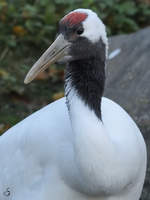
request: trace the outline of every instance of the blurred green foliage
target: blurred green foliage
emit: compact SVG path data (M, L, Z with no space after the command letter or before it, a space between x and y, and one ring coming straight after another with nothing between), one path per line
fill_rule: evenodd
M63 68L61 67L52 66L51 69L39 76L38 80L26 87L23 83L24 77L30 67L44 50L48 47L53 40L56 34L59 20L67 13L76 8L89 8L97 12L106 25L107 29L108 35L113 35L123 33L129 33L137 30L150 24L150 5L137 0L89 0L84 1L80 0L0 0L0 128L6 129L17 122L28 114L51 101L63 96Z
M0 31L1 29L0 37L1 49L7 46L12 49L18 45L30 44L38 47L39 45L43 47L46 44L52 40L56 32L58 22L62 16L70 11L79 7L90 8L97 12L107 26L109 35L112 35L120 33L127 33L135 31L149 23L150 14L150 10L148 5L134 1L130 0L122 1L124 0L87 0L85 1L79 0L27 0L29 1L22 0L0 0Z

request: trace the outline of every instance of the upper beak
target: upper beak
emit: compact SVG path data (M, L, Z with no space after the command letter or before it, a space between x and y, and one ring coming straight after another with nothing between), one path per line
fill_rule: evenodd
M43 71L50 65L54 63L60 59L64 58L63 57L68 55L68 50L70 46L70 43L66 40L65 40L63 35L61 34L60 34L47 50L44 53L39 59L33 66L28 73L25 78L24 83L26 83L26 84L32 81L38 74L39 73Z

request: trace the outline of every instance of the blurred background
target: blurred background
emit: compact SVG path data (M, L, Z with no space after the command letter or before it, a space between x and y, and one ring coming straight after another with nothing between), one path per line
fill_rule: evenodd
M23 81L27 72L32 65L50 44L54 39L57 32L58 24L59 20L67 13L72 10L80 7L92 9L97 12L106 25L107 27L107 32L109 36L134 32L149 25L150 23L150 0L88 0L84 1L80 0L0 0L0 132L1 134L7 129L34 111L49 103L63 96L64 94L63 84L64 76L63 66L53 66L45 72L40 74L32 84L24 85Z
M150 157L150 64L149 60L150 56L150 0L61 0L0 0L0 135L9 128L30 114L51 102L64 96L64 66L53 65L50 69L38 75L35 81L28 85L24 85L24 79L26 74L30 68L38 58L49 46L54 39L58 29L58 23L61 18L70 11L80 7L85 8L89 8L96 11L107 27L107 31L109 38L110 54L113 50L119 49L120 54L107 62L107 77L105 94L104 95L114 100L127 110L134 119L141 129L147 145L148 151L148 162ZM143 193L142 200L150 200L150 162L148 164L147 176Z

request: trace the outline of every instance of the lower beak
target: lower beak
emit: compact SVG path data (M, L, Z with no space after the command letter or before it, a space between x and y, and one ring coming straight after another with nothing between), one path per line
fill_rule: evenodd
M33 66L28 73L25 78L24 83L30 83L38 74L46 69L50 65L61 59L66 56L68 56L68 50L70 46L70 43L66 40L65 40L63 35L61 33L52 44L44 53L39 59Z

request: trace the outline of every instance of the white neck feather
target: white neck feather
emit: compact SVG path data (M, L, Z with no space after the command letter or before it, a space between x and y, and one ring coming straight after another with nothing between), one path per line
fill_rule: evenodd
M80 191L89 195L100 196L110 196L122 191L126 188L128 191L128 187L133 183L130 181L135 179L137 173L135 169L131 170L129 166L133 165L129 162L134 162L132 158L134 154L128 155L124 152L124 148L120 147L120 142L118 143L113 141L111 133L107 132L108 130L105 126L105 121L104 123L96 116L95 112L90 109L84 102L78 94L76 90L72 87L68 81L65 89L68 108L72 129L73 157L73 162L72 166L74 169L70 171L71 176L70 182L73 187ZM68 168L67 174L69 173L69 169ZM128 167L128 163L130 164ZM103 120L103 114L102 117Z
M88 106L83 103L82 99L78 95L76 91L68 86L66 89L66 94L68 90L69 92L66 98L67 98L67 102L73 133L74 152L76 164L79 170L80 176L84 183L84 190L88 191L92 194L97 195L100 193L106 194L109 183L112 190L107 192L110 193L117 189L112 187L117 185L112 183L116 179L112 180L117 176L112 172L112 168L117 167L118 163L120 160L116 158L117 152L113 143L109 137L102 122ZM108 176L112 181L108 182ZM118 171L114 173L118 173Z

